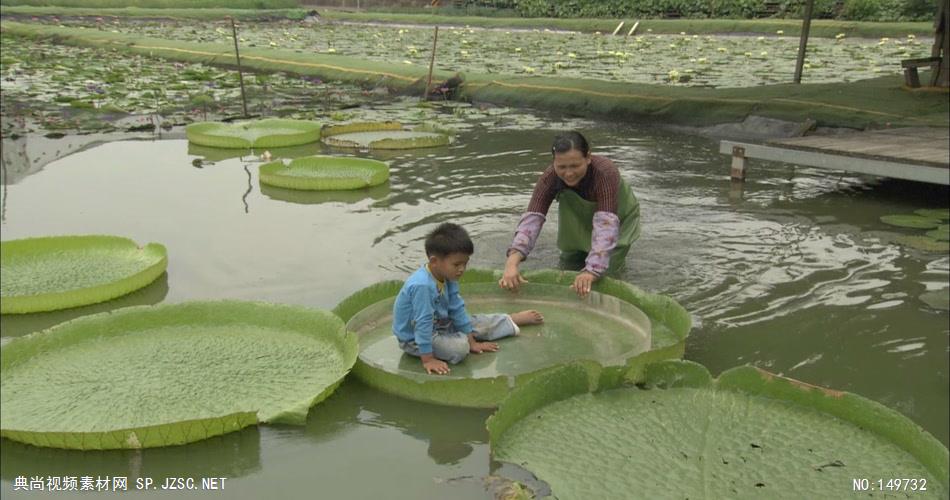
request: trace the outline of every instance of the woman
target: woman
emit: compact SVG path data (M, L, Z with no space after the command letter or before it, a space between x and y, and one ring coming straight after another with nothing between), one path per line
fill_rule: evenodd
M606 273L616 271L622 266L630 246L639 237L639 203L611 161L604 157L590 154L588 141L579 132L569 132L556 137L552 146L553 162L546 168L537 182L530 202L517 227L513 242L508 251L504 274L498 284L504 289L515 290L526 281L518 270L520 262L525 260L534 247L552 201L557 198L559 223L557 243L563 264L583 262L583 270L577 276L571 286L582 298L589 293L594 282Z

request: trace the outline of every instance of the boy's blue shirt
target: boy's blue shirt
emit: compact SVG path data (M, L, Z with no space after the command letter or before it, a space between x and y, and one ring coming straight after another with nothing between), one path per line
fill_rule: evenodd
M415 341L421 354L432 354L432 338L435 320L450 320L457 331L467 334L471 333L473 329L462 298L459 294L459 285L457 281L446 280L443 293L439 293L436 280L424 265L407 279L397 296L393 308L393 334L402 342Z

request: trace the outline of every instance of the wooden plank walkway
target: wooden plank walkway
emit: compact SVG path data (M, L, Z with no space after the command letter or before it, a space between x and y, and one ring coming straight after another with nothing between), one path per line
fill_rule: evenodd
M810 136L768 141L765 145L725 141L720 142L720 153L733 155L733 179L744 179L746 161L749 157L802 165L939 184L950 185L950 127L946 128L903 128L850 133L831 136Z

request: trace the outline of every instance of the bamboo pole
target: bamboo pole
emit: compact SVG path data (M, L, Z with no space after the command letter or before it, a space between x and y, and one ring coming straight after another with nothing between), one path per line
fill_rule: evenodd
M813 9L814 0L807 0L805 8L802 30L799 49L795 69L793 81L798 84L801 84L801 79L806 49Z
M238 37L236 31L236 25L233 17L230 19L232 30L237 65L241 92L243 116L248 117L246 96L244 83L239 52L238 41Z
M430 61L426 83L425 89L424 100L428 100L431 88L432 74L434 66L435 57L438 37L438 26L435 26L434 32L434 36Z

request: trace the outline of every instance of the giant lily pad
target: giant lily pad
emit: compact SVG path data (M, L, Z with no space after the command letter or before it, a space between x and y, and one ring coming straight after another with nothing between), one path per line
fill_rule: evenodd
M685 338L690 328L689 314L668 297L646 293L626 283L605 278L596 284L590 298L581 301L568 287L576 273L541 271L528 274L529 283L516 295L500 289L497 284L499 276L488 271L470 270L464 276L461 291L469 313L514 312L525 309L538 309L545 317L545 325L523 327L520 336L501 340L499 353L471 355L446 375L427 375L418 359L402 353L391 331L392 303L402 284L397 281L379 283L356 293L339 304L334 311L347 322L347 329L360 335L362 348L354 373L367 383L382 390L416 400L467 407L492 407L498 404L512 388L543 373L552 367L579 359L588 359L633 372L648 361L682 356Z
M205 122L194 123L186 127L186 134L189 141L199 145L220 148L271 148L301 145L318 141L320 137L320 124L311 121L282 119L265 119L263 120L237 123Z
M167 267L166 247L154 242L140 248L133 240L115 236L94 235L43 237L0 242L0 264L4 278L0 284L0 311L4 314L50 311L98 303L124 295L146 286L160 276Z
M286 165L281 160L265 164L260 167L260 182L271 186L302 190L346 190L359 189L379 185L387 181L389 177L389 169L386 163L376 160L362 158L316 155L295 159Z
M233 301L134 307L80 318L10 342L0 349L2 364L0 382L0 436L39 446L81 449L143 448L187 443L230 432L258 422L303 424L309 408L329 395L353 365L358 350L356 337L347 333L341 320L329 312L295 306Z
M925 236L903 235L894 239L897 243L926 252L935 253L946 253L950 252L950 242L940 240Z
M348 148L389 149L410 149L442 146L450 144L450 137L442 133L424 130L404 130L401 124L397 122L366 122L324 127L321 133L323 142L331 146Z
M894 226L918 229L930 229L938 227L940 223L939 219L917 215L888 215L880 217L881 222Z
M842 491L852 492L855 479L869 478L869 488L882 489L876 479L906 478L914 478L904 491L916 498L945 498L948 490L948 450L938 440L898 412L856 395L811 386L748 366L728 370L714 380L703 366L685 361L665 361L647 366L640 380L642 388L621 384L622 378L604 378L599 366L579 364L565 367L516 389L491 418L488 425L493 458L524 467L550 485L552 496L562 499L585 498L630 498L631 491L641 498L796 498L839 497Z
M936 229L926 232L926 236L940 241L950 241L950 225L941 225Z

